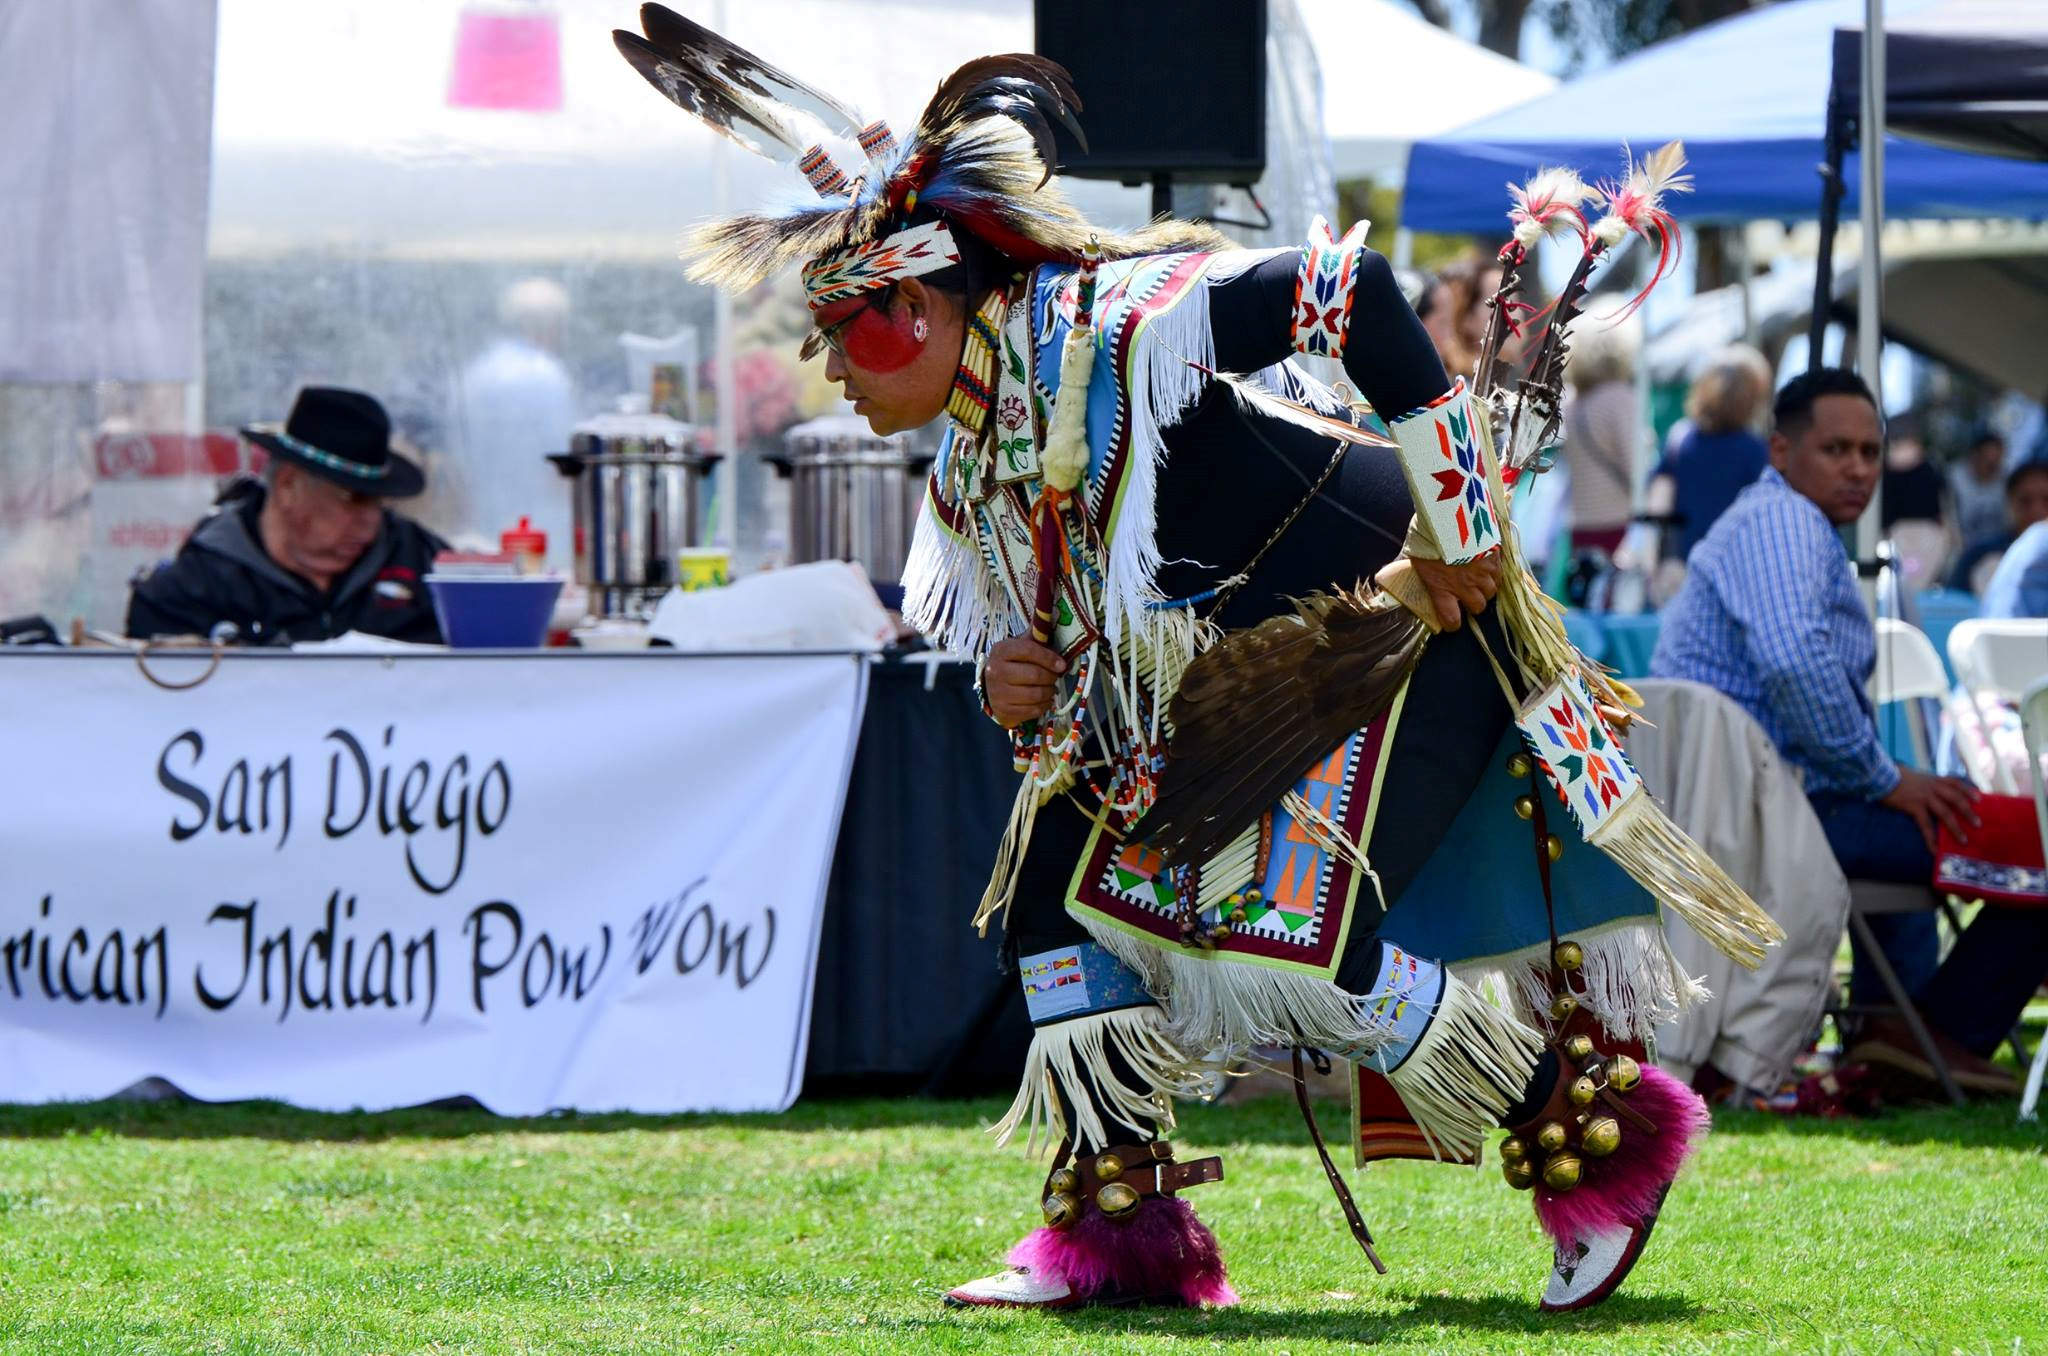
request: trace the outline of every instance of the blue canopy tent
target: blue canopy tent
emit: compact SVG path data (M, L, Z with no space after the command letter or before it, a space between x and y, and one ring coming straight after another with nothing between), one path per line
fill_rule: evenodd
M1698 187L1677 206L1686 224L1726 224L1758 219L1807 220L1817 217L1835 28L1861 22L1861 0L1788 0L1698 29L1572 81L1554 91L1411 149L1401 225L1418 230L1495 233L1505 229L1505 185L1544 165L1568 165L1593 178L1615 173L1623 140L1644 151L1675 138L1684 139ZM1976 156L1920 142L1888 138L1885 155L1885 215L1895 218L2040 217L2048 213L2048 165ZM1928 6L1930 0L1888 0L1887 14L1905 18ZM1854 171L1845 174L1851 212L1857 203Z

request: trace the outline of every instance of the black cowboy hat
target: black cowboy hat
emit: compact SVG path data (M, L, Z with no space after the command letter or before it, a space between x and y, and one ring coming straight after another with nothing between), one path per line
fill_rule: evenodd
M425 488L425 477L419 465L390 448L390 419L381 404L371 396L355 390L318 386L302 388L282 429L272 424L243 427L242 435L271 453L320 477L361 494L390 498L414 496Z

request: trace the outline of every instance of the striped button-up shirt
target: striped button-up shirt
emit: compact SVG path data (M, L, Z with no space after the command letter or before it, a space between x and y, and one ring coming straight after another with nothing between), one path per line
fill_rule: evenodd
M1775 469L1765 469L1694 549L1684 587L1665 611L1651 670L1653 676L1703 682L1732 698L1758 721L1790 762L1801 770L1808 792L1829 791L1871 799L1883 798L1898 785L1899 771L1880 743L1866 687L1875 662L1875 633L1840 537L1817 505L1788 485Z

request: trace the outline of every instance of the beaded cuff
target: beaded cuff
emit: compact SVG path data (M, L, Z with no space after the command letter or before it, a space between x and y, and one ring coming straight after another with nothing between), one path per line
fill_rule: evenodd
M1568 672L1524 704L1516 718L1517 727L1586 840L1598 842L1596 835L1643 789L1640 779L1576 672Z
M1449 392L1430 404L1392 420L1390 426L1397 443L1418 516L1445 563L1463 564L1502 544L1502 531L1489 491L1480 447L1477 420L1485 415L1460 377Z
M1350 304L1357 277L1357 266L1370 223L1356 222L1340 242L1333 238L1328 221L1319 215L1312 222L1297 279L1293 326L1293 347L1301 353L1337 359L1342 357L1350 320Z

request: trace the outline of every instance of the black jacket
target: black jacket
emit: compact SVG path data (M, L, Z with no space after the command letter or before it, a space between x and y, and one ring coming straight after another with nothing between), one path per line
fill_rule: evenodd
M410 642L439 643L443 640L424 578L445 542L419 525L386 509L380 534L363 556L324 594L271 559L261 546L257 523L264 500L264 486L254 481L234 487L212 514L198 524L176 558L135 582L124 628L132 638L190 634L209 635L219 622L233 622L242 644L261 645L329 639L351 630Z

